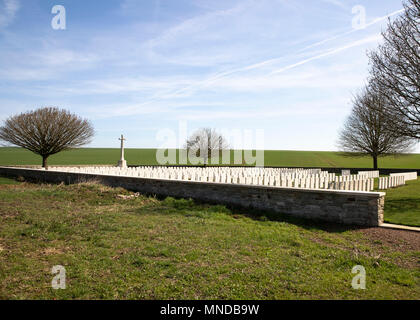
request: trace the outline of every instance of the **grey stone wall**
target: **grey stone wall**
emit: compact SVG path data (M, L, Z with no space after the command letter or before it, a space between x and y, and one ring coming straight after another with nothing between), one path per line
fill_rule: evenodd
M183 198L190 198L211 203L223 204L247 208L272 211L297 217L352 225L369 226L377 226L383 222L384 193L322 190L311 190L288 188L197 182L193 182L157 179L149 179L128 177L73 173L4 167L0 167L0 175L11 177L21 176L26 179L50 183L58 183L63 182L68 184L84 182L93 180L112 187L122 187L132 191L163 196L169 196Z

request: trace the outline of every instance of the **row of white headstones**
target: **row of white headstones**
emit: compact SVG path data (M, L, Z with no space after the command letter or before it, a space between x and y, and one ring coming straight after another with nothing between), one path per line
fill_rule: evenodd
M121 176L156 179L163 179L200 182L221 183L253 185L311 189L323 189L357 191L370 191L374 190L374 179L379 177L379 171L362 171L355 175L347 174L338 176L334 173L330 173L319 169L300 169L278 168L244 168L222 167L207 167L203 168L191 167L155 167L143 166L141 167L50 167L49 170L56 171ZM417 173L393 174L389 177L383 177L379 178L379 188L381 190L402 185L415 174L415 179L417 179Z

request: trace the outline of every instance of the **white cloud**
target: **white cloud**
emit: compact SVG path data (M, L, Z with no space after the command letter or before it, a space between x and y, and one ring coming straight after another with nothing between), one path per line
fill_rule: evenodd
M5 65L0 68L0 77L5 80L22 81L45 80L57 79L64 74L77 71L90 69L98 63L99 59L96 54L82 53L69 49L56 49L49 45L40 49L28 52L14 52L11 50L0 52L0 59L12 62Z
M343 97L336 97L314 102L292 102L294 103L280 102L264 103L252 101L244 102L233 102L227 103L222 101L218 102L209 102L197 100L187 102L169 103L158 101L155 102L152 107L139 103L119 103L102 105L100 109L88 106L78 106L87 114L96 119L140 115L140 116L151 115L159 115L159 118L186 120L203 120L226 119L230 120L241 119L257 119L261 120L284 116L301 116L342 114L342 106L349 102Z
M274 74L283 72L294 68L312 61L320 59L328 56L333 55L353 47L359 46L374 42L378 42L382 39L382 35L375 35L373 36L369 36L359 40L353 41L343 46L338 47L327 50L321 53L311 57L292 64L276 70L272 72Z
M328 3L343 9L348 9L348 7L340 1L338 0L322 0L323 2Z
M356 32L358 32L385 20L403 12L404 12L405 9L400 9L384 16L380 17L374 19L368 23L366 23L365 28L361 29L352 29L343 33L338 34L334 36L330 37L314 43L308 46L304 47L301 51L305 51L306 50L326 43L346 36Z
M208 77L201 81L196 81L192 84L178 89L166 95L159 95L155 98L149 101L145 102L145 104L153 103L154 101L163 99L189 96L199 90L219 84L228 84L227 78L232 78L234 74L235 74L267 66L267 64L261 63L249 66L217 73ZM381 35L375 35L373 36L369 36L359 40L353 41L342 46L331 48L313 56L271 71L269 75L279 74L310 62L345 51L354 47L360 46L379 41L381 39ZM263 89L265 85L269 85L268 89L274 87L269 84L272 79L263 76L259 78L260 82L263 85L255 88ZM252 76L251 78L243 79L242 84L248 83L247 88L252 87L252 82L259 77ZM241 81L239 81L235 84L235 80L234 77L231 83L234 87L239 88ZM279 83L287 83L287 79Z
M17 11L20 9L20 2L17 0L3 0L2 4L0 4L0 28L4 28L11 24L14 20L16 16Z
M198 36L202 39L206 37L219 37L223 38L223 35L211 33L203 34L203 31L214 25L239 13L245 9L250 4L244 1L243 3L228 9L216 10L187 19L176 25L165 30L162 34L155 38L148 41L147 45L152 48L172 43L177 41L179 37L187 37Z
M349 64L340 68L337 66L318 68L307 68L303 70L279 74L234 76L221 79L206 87L214 90L223 91L228 90L232 91L251 92L264 92L282 89L300 89L304 90L309 88L316 89L342 88L344 89L353 87L356 84L361 84L364 80L364 74L354 72L355 64Z
M36 67L31 68L25 67L15 67L11 66L0 69L0 78L4 80L19 81L47 80L55 78L56 74L55 70Z

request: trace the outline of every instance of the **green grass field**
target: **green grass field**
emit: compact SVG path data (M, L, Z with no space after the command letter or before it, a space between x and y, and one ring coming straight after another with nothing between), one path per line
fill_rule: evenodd
M416 181L407 181L405 186L386 190L385 207L385 222L420 227L420 177Z
M0 177L0 185L16 185L20 183L16 181L16 180L3 177Z
M368 157L348 158L337 152L305 151L271 151L267 150L264 157L266 166L318 167L336 167L359 168L372 168L372 160ZM49 165L61 165L116 164L119 159L119 149L82 148L64 152L51 156L49 160ZM18 148L5 148L0 148L0 165L40 165L42 161L40 157L28 151ZM410 154L405 156L380 158L379 162L379 166L383 168L420 168L420 154ZM125 157L129 165L156 165L156 149L126 149ZM231 160L233 165L233 154Z
M224 207L198 204L190 200L159 199L141 196L127 200L119 199L118 194L130 195L128 191L91 184L67 185L19 184L0 184L0 299L416 299L420 299L418 241L398 236L400 231L380 229L355 230L344 227L321 226L297 220L289 220L283 217L258 216L255 212L232 212ZM356 264L366 267L366 290L355 290L351 287L352 269ZM63 265L66 269L66 290L53 290L51 286L53 265Z

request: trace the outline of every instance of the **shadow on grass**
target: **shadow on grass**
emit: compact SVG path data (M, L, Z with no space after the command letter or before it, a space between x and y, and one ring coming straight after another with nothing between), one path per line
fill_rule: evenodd
M388 202L385 202L385 222L402 225L418 227L420 226L420 199L407 198L403 199L388 200Z
M276 212L263 210L252 208L247 208L229 205L224 206L216 202L202 201L189 199L161 196L143 193L143 195L152 197L161 201L159 205L147 205L140 208L134 208L128 211L139 214L147 213L149 214L164 215L170 213L179 213L188 216L189 213L197 212L197 209L203 210L206 213L223 213L235 216L243 216L256 221L267 221L287 223L299 226L307 230L320 230L332 233L340 233L352 230L365 229L367 227L359 226L346 225L318 220L314 220L296 217L289 215ZM28 179L26 181L39 184L42 182ZM84 181L94 184L101 184L96 181ZM53 185L58 185L62 183L47 183Z
M24 179L22 178L9 178L1 176L0 177L0 185L17 185L24 181Z
M386 201L385 206L385 210L389 210L394 211L392 210L405 211L409 211L420 210L420 200L416 199L404 198L405 199L400 199L390 200Z
M288 223L301 227L307 230L319 230L334 233L340 233L353 230L367 229L363 226L346 225L319 220L315 220L297 217L277 212L229 205L223 205L213 202L202 201L189 199L155 196L154 197L161 201L161 206L151 207L135 208L131 211L135 213L151 213L159 215L164 215L170 213L175 213L182 214L186 216L195 216L198 209L208 214L215 213L224 213L236 217L242 216L253 220L262 222L266 221Z
M271 211L261 210L250 208L233 207L229 206L229 210L231 210L232 214L239 214L247 217L254 220L260 221L264 221L281 222L296 225L310 231L315 230L319 230L334 233L340 233L352 230L364 229L367 227L358 226L346 225L335 223L314 219L309 219L291 216L291 215Z

